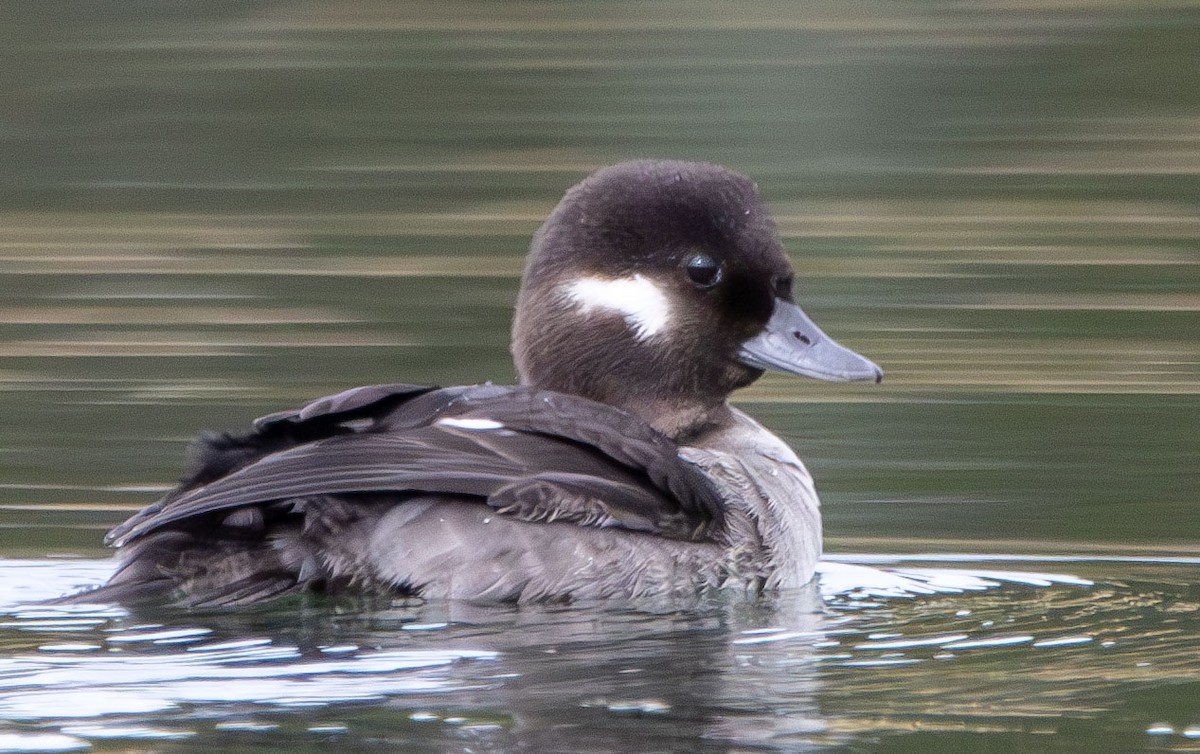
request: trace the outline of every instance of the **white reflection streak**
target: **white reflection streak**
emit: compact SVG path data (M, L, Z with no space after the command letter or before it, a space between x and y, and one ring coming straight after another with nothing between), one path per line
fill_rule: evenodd
M460 660L494 660L499 654L482 650L379 651L341 659L262 665L261 661L295 657L299 652L293 647L248 647L236 658L220 652L209 658L197 652L148 657L84 656L15 657L0 663L0 716L12 719L88 718L111 714L139 714L176 708L179 704L229 702L269 703L275 706L323 706L333 702L376 699L395 694L441 691L455 686L451 680L408 672L443 667Z
M854 649L889 650L913 648L927 646L943 646L955 642L959 642L969 638L969 634L959 633L954 634L876 642L865 642L854 645Z
M5 732L0 734L0 751L7 752L61 752L80 751L90 749L91 745L85 740L71 736L54 733L31 733Z
M975 639L954 642L943 645L943 648L949 650L975 648L984 648L1008 646L1030 643L1034 641L1033 635L1022 634Z

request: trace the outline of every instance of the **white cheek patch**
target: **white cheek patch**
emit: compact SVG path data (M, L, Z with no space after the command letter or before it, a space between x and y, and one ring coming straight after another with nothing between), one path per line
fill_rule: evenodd
M567 299L579 306L585 314L597 309L618 314L623 318L638 340L646 340L662 332L668 326L670 311L667 295L652 281L639 273L631 277L610 279L596 277L582 278L565 285L563 290Z

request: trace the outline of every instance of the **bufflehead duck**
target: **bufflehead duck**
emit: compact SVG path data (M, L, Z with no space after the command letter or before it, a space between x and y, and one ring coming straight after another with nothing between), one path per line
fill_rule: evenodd
M105 586L75 599L131 603L170 602L194 606L238 605L301 592L411 595L490 602L653 597L727 587L752 591L799 587L810 580L822 546L818 499L806 467L784 442L726 401L769 369L828 380L881 380L879 367L827 337L792 300L792 268L756 186L744 176L712 164L637 160L602 169L569 190L534 237L516 307L512 346L521 385L438 388L400 384L356 388L256 420L249 434L204 437L193 470L177 488L111 531L106 541L119 547L120 567Z

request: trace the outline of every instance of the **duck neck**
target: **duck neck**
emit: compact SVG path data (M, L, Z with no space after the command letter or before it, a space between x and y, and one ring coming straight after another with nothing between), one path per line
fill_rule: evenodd
M641 418L655 429L680 445L687 445L694 439L714 431L731 421L731 410L723 400L715 405L706 405L700 401L682 404L651 398L644 400L634 399L623 404L613 404Z
M656 430L682 446L694 438L712 432L731 421L730 407L722 400L715 401L668 399L650 393L640 394L629 391L627 385L607 380L583 381L577 377L567 380L527 380L522 376L521 384L541 390L548 390L582 397L617 408L640 418Z

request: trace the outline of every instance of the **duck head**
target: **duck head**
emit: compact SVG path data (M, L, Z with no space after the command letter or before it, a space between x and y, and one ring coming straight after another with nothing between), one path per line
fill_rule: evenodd
M630 410L673 438L695 430L724 406L729 393L754 381L769 369L827 380L881 380L880 367L827 337L792 300L793 270L756 185L746 177L716 165L670 161L634 161L601 169L570 189L534 237L520 291L513 328L513 356L522 384L579 395Z

